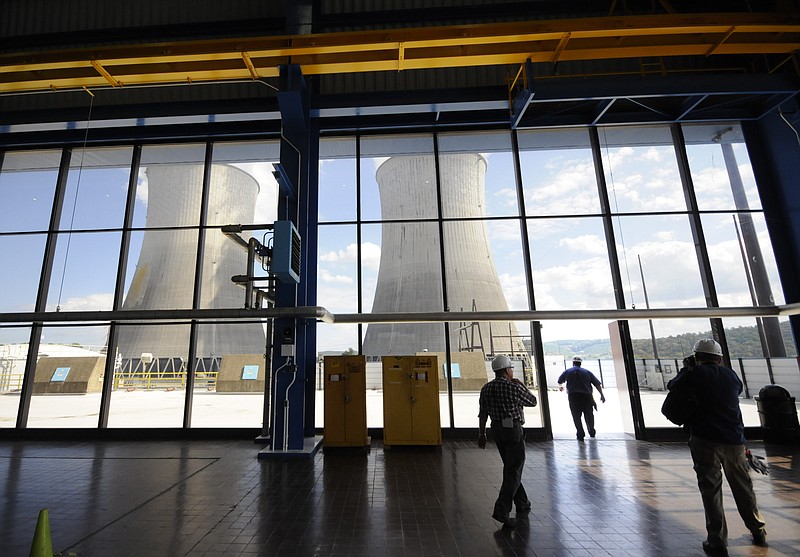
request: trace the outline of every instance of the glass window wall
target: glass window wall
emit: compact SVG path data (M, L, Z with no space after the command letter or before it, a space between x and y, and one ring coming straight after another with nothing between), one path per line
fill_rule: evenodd
M528 232L533 270L533 282L536 310L571 309L575 310L594 309L607 309L615 307L614 291L603 222L599 217L561 217L556 219L537 218L528 220Z
M39 284L42 271L43 259L47 238L47 234L4 235L0 234L0 256L7 266L13 261L14 272L0 272L0 312L11 313L35 311Z
M703 287L698 259L688 217L684 215L657 215L618 216L613 219L619 264L625 294L631 306L656 308L673 307L706 307L706 297Z
M634 126L632 127L604 127L599 129L600 148L611 210L616 213L663 212L686 211L686 203L670 128L666 126L650 126L644 127Z
M30 324L20 324L14 325L0 323L0 428L15 428L20 402L20 394L23 384L31 331Z
M84 232L80 233L59 233L56 238L56 249L51 280L48 292L46 311L103 311L113 309L114 295L121 242L121 232Z
M77 149L72 152L69 169L59 230L65 231L120 228L123 224L127 200L128 186L131 169L132 147L98 149Z
M0 232L47 231L51 217L58 173L62 152L48 150L42 151L8 152L3 157L0 178Z
M518 133L519 153L526 215L532 216L599 214L601 210L594 163L587 129L567 129L565 130L548 130L526 131Z
M194 378L191 417L191 427L242 427L255 428L262 427L265 390L266 364L264 356L266 349L265 326L259 322L247 323L219 323L199 324L196 328L196 358L192 367Z
M111 397L108 428L182 428L186 393L186 380L190 326L185 324L163 325L125 325L119 327L118 334L121 340L117 357L117 371ZM128 353L123 349L128 346Z
M356 138L334 138L320 140L319 149L319 222L355 221L358 204L357 193Z
M325 138L320 142L319 189L318 303L334 313L396 313L528 310L606 310L618 307L613 285L621 281L626 308L704 308L714 293L721 307L781 304L784 300L765 220L740 128L737 124L683 126L691 180L682 185L670 126L598 127L599 149L595 162L588 129L518 131L518 154L510 131L427 134L396 134ZM50 150L5 153L0 176L0 254L16 268L0 280L0 312L35 311L39 290L46 294L46 311L159 310L243 307L244 291L230 277L247 272L245 251L220 231L227 224L269 225L276 220L278 189L271 171L280 154L278 141L143 146L140 166L132 169L133 147L76 149L70 155L59 221L48 231L63 152ZM575 435L554 381L576 353L603 380L608 401L596 415L623 419L611 403L619 375L610 358L608 322L580 320L542 321L544 346L533 346L529 322L473 321L456 318L448 323L318 324L317 355L360 353L367 355L368 426L383 426L383 357L437 354L441 426L477 427L477 391L492 376L489 363L494 353L510 354L518 377L550 399L552 431ZM266 338L263 323L160 323L155 312L153 321L118 326L109 427L181 427L186 397L187 369L195 375L191 427L261 427ZM659 411L664 386L699 337L712 335L708 319L630 320L639 386L648 427L667 426ZM742 407L749 405L761 384L780 381L792 385L798 374L787 320L771 318L728 318L723 323L732 365L747 386ZM34 370L38 383L57 383L74 381L78 364L53 362L51 353L58 346L94 352L104 359L108 326L46 326ZM2 329L0 387L13 402L0 407L2 426L13 427L20 401L13 396L24 369L31 326L9 323ZM29 414L31 427L97 427L100 395L87 389L56 413L43 402L56 399L34 391ZM131 229L124 226L130 172L138 172ZM322 427L322 372L318 362L316 426ZM704 290L702 253L709 254L713 292ZM529 428L545 424L539 408L525 411ZM52 269L42 272L48 238L52 241ZM120 252L128 257L124 276L116 277ZM199 241L203 241L201 274L195 278ZM195 335L195 361L188 363L191 332ZM700 213L694 214L684 191L695 196ZM610 226L617 242L610 254L606 234ZM600 196L607 193L611 209L604 215ZM746 425L758 425L757 416L747 409ZM604 184L598 184L595 167L604 169ZM541 348L545 370L535 370ZM619 277L612 276L612 257L619 265ZM124 294L113 307L118 282ZM49 276L48 289L38 285L41 276ZM197 280L201 299L193 300ZM701 229L706 243L697 245Z
M107 326L90 327L71 326L67 327L43 327L35 366L34 381L27 425L32 428L90 428L98 426L101 395L105 378L105 367L106 363L105 344L109 330Z

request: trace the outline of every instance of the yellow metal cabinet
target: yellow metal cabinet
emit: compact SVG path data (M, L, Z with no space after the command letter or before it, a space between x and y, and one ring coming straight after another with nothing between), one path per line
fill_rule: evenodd
M366 417L366 356L344 355L342 356L324 356L324 438L323 443L325 447L361 447L369 445Z
M428 356L386 356L382 357L383 371L384 411L384 445L441 445L441 432L439 407L438 358L434 355Z

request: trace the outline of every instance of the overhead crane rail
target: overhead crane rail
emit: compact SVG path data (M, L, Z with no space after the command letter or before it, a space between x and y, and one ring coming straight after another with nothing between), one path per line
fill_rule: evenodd
M498 65L522 66L528 58L534 63L646 57L748 55L761 54L784 55L788 60L800 49L800 16L768 14L668 14L653 16L631 16L521 22L476 25L226 39L206 41L180 41L145 45L131 44L89 49L26 52L0 55L0 94L91 88L233 80L278 78L280 65L299 64L304 75L314 75Z

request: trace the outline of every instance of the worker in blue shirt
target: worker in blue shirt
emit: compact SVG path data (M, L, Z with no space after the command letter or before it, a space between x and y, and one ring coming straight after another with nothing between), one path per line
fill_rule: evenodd
M581 366L582 358L575 356L572 361L573 366L563 372L558 379L560 390L564 389L563 385L566 381L569 405L575 426L577 440L583 441L585 434L581 418L585 420L590 437L595 437L596 433L593 412L595 405L592 393L593 386L600 392L601 402L605 402L605 398L600 380L591 372Z

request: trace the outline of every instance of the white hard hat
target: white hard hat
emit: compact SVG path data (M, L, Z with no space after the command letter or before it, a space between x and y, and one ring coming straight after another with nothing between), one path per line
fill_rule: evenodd
M577 362L580 363L582 362L582 358L578 356L574 356L572 359L573 362Z
M495 357L492 362L492 370L496 372L502 370L513 367L512 366L511 360L505 355L500 354Z
M693 351L695 354L698 353L709 354L721 357L723 356L722 349L719 343L712 339L701 339L694 344Z

